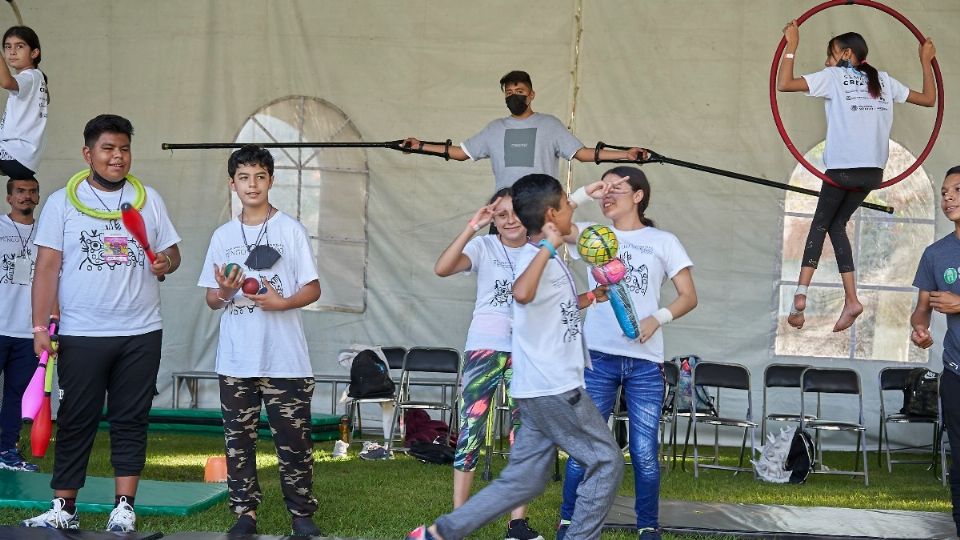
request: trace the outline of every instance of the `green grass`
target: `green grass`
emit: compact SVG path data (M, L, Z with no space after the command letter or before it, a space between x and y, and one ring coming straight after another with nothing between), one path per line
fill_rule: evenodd
M348 460L334 460L329 457L333 443L316 444L315 494L320 504L315 518L320 528L330 535L381 539L401 538L412 528L451 510L452 467L422 464L402 454L392 461L368 462L357 459L355 444ZM700 480L694 480L692 472L676 469L662 476L661 498L682 500L918 510L947 512L951 509L947 490L924 466L900 465L890 474L876 466L876 453L870 454L871 486L863 487L862 480L843 476L813 476L805 485L775 485L754 481L751 474L734 475L721 471L702 471ZM201 481L206 457L223 454L222 437L210 435L161 433L151 434L144 479L175 481ZM271 441L262 441L258 454L259 476L264 495L258 521L260 534L283 535L290 533L290 521L281 498L277 462ZM186 517L138 516L138 529L145 531L226 531L234 520L225 501L205 511ZM550 482L544 495L532 502L529 513L531 525L552 539L560 501L560 482ZM111 477L108 433L99 432L88 470L93 475ZM505 519L476 532L471 538L503 538ZM14 524L32 513L24 510L0 509L0 524ZM83 529L104 529L107 514L82 514ZM826 454L827 466L846 467L853 463L853 454ZM630 497L633 493L632 474L627 473L619 493ZM636 534L607 532L603 539L634 539ZM46 459L37 461L45 472L52 470L52 450ZM735 462L734 451L725 452L721 460L728 465ZM497 472L507 462L499 457L493 461ZM475 490L485 486L478 471Z

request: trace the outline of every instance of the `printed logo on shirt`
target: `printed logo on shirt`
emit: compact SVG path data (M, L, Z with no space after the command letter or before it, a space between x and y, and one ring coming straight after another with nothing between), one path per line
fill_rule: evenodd
M497 307L512 305L513 298L512 293L512 284L510 280L495 280L493 297L490 302L490 305Z
M85 255L85 259L81 263L78 269L88 271L108 269L113 270L119 266L131 267L144 266L145 255L142 248L135 239L125 237L113 231L120 231L120 226L118 220L111 220L110 225L106 231L81 231L80 240L81 250ZM120 241L121 236L126 241Z
M581 331L580 324L580 312L577 305L577 299L560 304L561 316L561 321L565 329L563 339L565 343L571 342L579 336Z
M627 269L627 273L622 281L625 287L631 292L645 295L648 288L649 276L648 265L642 264L638 267L633 265L632 258L632 253L624 251L621 256L621 259L624 263Z
M945 270L943 276L944 281L949 285L952 285L957 280L958 276L958 269L951 267Z
M534 167L537 129L538 128L521 128L519 129L506 129L504 135L504 167Z

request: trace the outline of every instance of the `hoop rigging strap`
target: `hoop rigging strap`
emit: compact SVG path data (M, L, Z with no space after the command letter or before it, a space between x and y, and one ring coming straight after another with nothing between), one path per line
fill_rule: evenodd
M442 157L449 162L450 156L449 152L452 145L452 140L448 139L444 141L421 141L422 144L441 145L445 149L441 152L426 150L403 145L403 139L380 142L288 142L266 143L241 142L229 143L162 143L161 149L166 150L238 149L251 144L267 149L278 148L384 148L399 151L405 153Z

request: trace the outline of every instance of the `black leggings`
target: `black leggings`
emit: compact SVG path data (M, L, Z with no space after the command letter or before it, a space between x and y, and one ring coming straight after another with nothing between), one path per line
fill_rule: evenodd
M825 182L822 187L815 213L812 220L803 255L802 266L817 268L822 251L826 235L829 234L834 250L838 267L840 273L854 272L854 267L852 249L846 231L846 226L852 215L872 190L877 188L882 182L883 168L856 168L852 169L829 169L825 174L837 184L858 191L851 191L835 187Z
M952 502L952 510L955 523L960 535L960 376L944 366L940 381L940 396L944 425L946 429L952 457L952 462L949 474Z

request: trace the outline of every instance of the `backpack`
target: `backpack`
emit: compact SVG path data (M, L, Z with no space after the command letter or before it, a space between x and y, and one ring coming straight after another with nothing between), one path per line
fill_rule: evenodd
M811 436L795 427L781 428L779 436L775 436L771 433L767 435L767 444L759 447L760 458L756 460L751 460L760 479L776 483L804 483L812 470L812 465L814 461L814 446Z
M404 412L403 418L405 429L404 442L409 446L415 441L419 441L428 443L432 443L440 441L447 442L449 428L445 421L431 419L429 415L425 410L419 409L409 409Z
M925 368L914 368L906 376L904 391L904 403L900 413L910 415L936 418L938 414L938 389L939 383L938 374Z
M409 445L409 454L424 463L437 464L445 465L454 463L455 450L448 445L439 442L434 443L417 440L413 442Z
M695 389L692 388L692 372L693 368L701 359L695 355L675 357L675 360L680 360L680 375L675 396L668 396L666 401L672 404L672 400L676 400L677 410L680 412L689 412L692 410L691 405L691 396L694 389L696 395L696 411L702 413L708 413L716 417L717 413L711 398L704 387L698 385Z
M373 350L365 350L358 353L353 360L350 371L350 382L348 395L353 398L370 398L393 397L395 392L395 385L391 378L387 364Z

